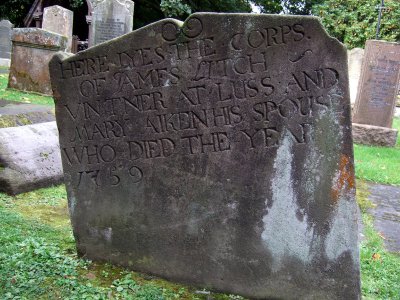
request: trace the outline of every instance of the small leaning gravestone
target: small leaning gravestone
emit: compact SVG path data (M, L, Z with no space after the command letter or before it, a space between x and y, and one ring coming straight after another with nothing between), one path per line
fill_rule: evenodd
M52 59L50 65L70 213L79 254L91 259L108 261L172 280L257 299L275 298L292 299L360 299L360 287L354 173L346 49L336 40L328 36L315 17L204 13L191 15L184 23L171 19L163 20L73 56L59 54Z

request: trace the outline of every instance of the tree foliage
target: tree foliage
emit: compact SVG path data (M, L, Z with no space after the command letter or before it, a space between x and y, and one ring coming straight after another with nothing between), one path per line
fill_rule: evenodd
M300 15L307 15L311 14L312 7L324 1L322 0L284 0L280 1L270 0L254 0L253 3L260 7L262 13L280 13Z
M322 22L329 33L336 38L347 45L350 49L356 47L364 47L366 39L375 39L378 16L378 6L381 0L325 0L324 2L313 7L313 13L321 18ZM381 39L389 41L400 41L400 2L395 0L387 0L385 3L385 9L382 13L381 27L380 34Z
M29 11L30 8L34 1L32 0L4 0L0 1L0 19L7 19L17 27L19 26L23 26L23 19Z

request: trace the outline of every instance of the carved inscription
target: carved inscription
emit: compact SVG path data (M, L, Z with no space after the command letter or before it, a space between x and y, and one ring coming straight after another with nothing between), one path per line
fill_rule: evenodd
M359 299L359 274L351 126L347 68L345 47L326 33L317 19L313 17L237 14L195 13L183 22L165 19L72 56L57 53L50 65L69 208L79 253L91 259L102 259L143 272L252 299Z
M400 80L400 44L381 41L370 40L366 42L365 53L355 107L353 121L358 123L391 128L395 104L399 88Z
M400 68L400 61L377 59L377 65L373 66L370 66L370 71L374 73L374 77L370 80L371 90L371 95L369 100L371 107L378 109L384 109L386 105L391 105L391 103L386 103L391 99L393 94L396 93L396 83L392 81L397 77L398 71Z
M197 18L192 18L182 31L174 22L165 22L161 28L162 41L147 47L123 49L116 53L67 61L61 64L63 80L73 80L79 95L76 103L63 105L64 113L77 125L67 138L70 144L61 150L69 165L91 166L77 172L75 182L78 187L83 182L100 186L107 185L116 186L127 180L133 184L141 181L146 175L141 168L141 163L149 160L166 159L176 156L197 156L236 151L256 151L279 147L283 134L289 134L298 147L310 142L314 119L321 113L332 113L340 117L344 110L341 100L343 96L337 88L340 78L338 71L332 66L313 68L305 63L303 68L294 67L300 62L312 60L313 50L308 48L288 55L281 65L289 65L282 74L269 52L274 47L284 47L310 38L302 24L296 23L232 33L229 37L223 38L208 34L207 25ZM121 157L130 163L118 165Z
M108 19L104 20L96 20L95 25L95 31L96 33L95 38L95 42L96 44L104 42L124 34L125 32L124 28L125 24L124 22L119 21L119 19Z

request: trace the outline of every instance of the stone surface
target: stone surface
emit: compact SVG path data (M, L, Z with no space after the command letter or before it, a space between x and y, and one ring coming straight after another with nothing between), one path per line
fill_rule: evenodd
M356 100L358 88L359 81L361 73L361 69L364 55L364 49L360 48L355 48L353 49L348 51L348 59L349 77L350 99L352 105L354 105Z
M93 9L92 16L92 29L91 34L89 37L89 45L92 46L96 45L130 32L132 31L133 24L134 2L129 0L92 0Z
M1 67L5 67L9 68L11 63L11 60L10 59L6 59L0 58L0 65ZM8 71L7 72L8 74Z
M70 213L79 254L94 260L104 260L177 281L258 299L360 299L360 293L357 227L357 207L354 196L354 174L346 50L338 41L327 36L317 18L286 16L212 13L191 15L184 23L171 19L163 20L73 56L59 54L52 59L50 66Z
M369 194L368 199L372 201L375 206L369 211L374 217L374 226L381 234L384 238L384 243L387 249L392 252L396 252L400 253L400 187L368 183Z
M8 101L0 99L0 128L21 126L33 124L38 123L43 123L48 122L55 121L54 109L52 107L43 105L28 104L17 102Z
M0 58L5 59L10 59L11 57L11 46L12 48L11 39L11 33L13 28L13 24L10 21L6 20L1 20L0 23Z
M13 195L33 190L39 188L61 183L63 176L59 146L57 127L55 122L48 122L37 124L17 127L3 128L0 129L0 191Z
M48 66L49 61L57 51L65 51L67 46L67 38L61 35L37 28L23 28L19 29L14 29L12 37L13 47L10 70L8 87L26 91L36 92L49 95L52 94L50 82L50 78Z
M357 99L354 108L353 122L358 123L391 128L396 100L399 89L400 79L400 44L374 40L369 40L366 42L365 53L362 68L362 72L358 88Z
M355 143L368 145L379 146L393 147L396 145L398 130L390 128L370 125L361 124L353 123L352 131L353 133L353 139Z
M11 50L12 46L11 41L11 34L13 26L13 25L10 21L6 20L1 20L0 23L0 66L10 67Z
M42 29L49 31L54 32L67 37L68 41L67 42L67 47L66 51L71 52L72 43L73 23L73 13L72 11L58 5L50 6L44 9Z

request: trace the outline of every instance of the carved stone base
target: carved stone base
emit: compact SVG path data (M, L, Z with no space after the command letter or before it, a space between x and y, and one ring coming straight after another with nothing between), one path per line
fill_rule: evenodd
M369 125L353 123L353 130L352 128L353 136L353 140L355 143L367 145L378 146L394 147L396 145L398 130L390 128Z

